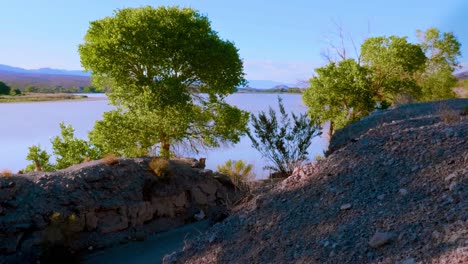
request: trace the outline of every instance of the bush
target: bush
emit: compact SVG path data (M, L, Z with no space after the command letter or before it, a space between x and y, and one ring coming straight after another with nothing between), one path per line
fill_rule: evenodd
M7 169L3 169L0 173L0 176L4 177L8 177L12 176L12 172L11 171Z
M305 113L298 116L292 113L292 120L285 110L280 97L278 99L280 117L277 118L276 113L270 106L269 111L269 118L263 110L258 116L252 115L252 125L254 129L254 135L250 130L247 133L252 142L252 146L259 151L262 155L274 164L266 166L263 169L270 169L281 175L286 176L290 175L296 166L300 165L301 162L307 159L308 152L307 150L311 144L313 137L321 135L319 121L310 119Z
M242 188L245 182L246 182L251 179L252 179L256 178L252 171L253 165L251 164L247 164L242 160L235 161L231 160L229 160L223 165L218 165L217 168L220 173L224 174L229 176L233 182L237 187Z
M119 162L118 157L114 154L111 153L106 155L101 159L105 164L110 166L115 164Z
M170 169L169 160L166 158L158 157L156 157L152 159L149 164L149 168L153 171L155 175L159 177L164 178L168 177L170 174Z

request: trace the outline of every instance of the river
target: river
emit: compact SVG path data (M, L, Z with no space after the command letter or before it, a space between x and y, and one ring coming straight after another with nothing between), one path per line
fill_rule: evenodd
M50 139L60 133L59 123L71 124L75 129L75 135L80 138L87 138L87 134L93 127L95 121L102 118L103 112L113 109L103 94L89 94L89 98L99 100L90 100L47 102L7 103L0 104L0 170L7 169L15 172L25 167L29 162L25 159L29 146L39 144L50 153L52 153ZM261 170L268 162L261 157L258 151L252 148L250 139L245 135L236 146L214 149L200 153L196 157L206 157L206 168L216 170L217 165L222 164L229 159L237 160L242 159L254 165L254 170L257 178L265 178L269 172ZM234 94L227 97L226 102L256 114L260 111L268 111L269 105L277 110L277 100L278 94ZM281 94L285 108L287 112L304 112L308 109L303 105L300 94ZM314 138L309 153L309 158L313 159L316 155L322 155L328 144L324 136Z

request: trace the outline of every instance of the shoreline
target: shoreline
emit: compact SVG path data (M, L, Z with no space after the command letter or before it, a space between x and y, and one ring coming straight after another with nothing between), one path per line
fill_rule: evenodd
M107 100L107 97L103 97L75 94L67 94L61 93L59 94L33 94L18 96L0 96L0 104L23 103L30 103L51 102L77 101L94 101Z

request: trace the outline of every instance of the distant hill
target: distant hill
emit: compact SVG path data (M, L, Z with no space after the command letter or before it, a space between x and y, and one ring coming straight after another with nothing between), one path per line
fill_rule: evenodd
M455 77L460 80L468 80L468 69L467 71L463 71L455 74Z
M29 85L32 85L40 87L56 87L60 86L64 88L80 87L89 86L90 84L90 73L76 70L67 70L47 68L35 69L27 69L0 64L0 81L2 81L13 87L22 89ZM304 88L302 83L294 84L290 84L269 80L248 80L247 86L241 88L257 90L255 89L287 89L290 87L295 87Z
M55 69L49 68L31 69L27 69L0 64L0 71L12 72L19 73L34 73L38 74L59 75L66 75L81 76L85 76L89 77L91 73L77 70L69 70Z

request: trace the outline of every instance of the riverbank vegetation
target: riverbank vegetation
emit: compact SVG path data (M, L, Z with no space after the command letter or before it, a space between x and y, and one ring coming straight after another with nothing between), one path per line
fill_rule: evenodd
M407 102L419 102L446 99L455 97L454 89L457 84L457 80L452 73L460 67L458 59L461 55L460 50L461 45L452 33L441 33L437 28L431 28L425 31L417 31L419 43L409 43L407 37L389 36L371 37L364 41L356 58L346 58L346 52L339 52L338 60L334 61L330 60L328 65L315 69L316 75L310 79L310 87L304 91L303 98L311 116L318 117L321 122L331 122L329 136L333 134L334 130L342 128L346 125L363 117L375 110L384 109L396 104L403 99Z

